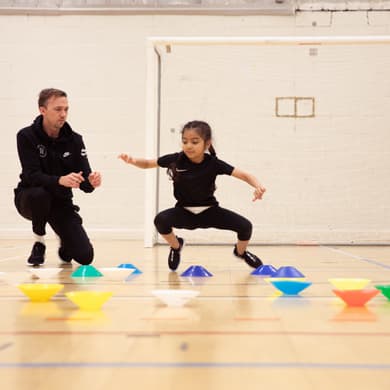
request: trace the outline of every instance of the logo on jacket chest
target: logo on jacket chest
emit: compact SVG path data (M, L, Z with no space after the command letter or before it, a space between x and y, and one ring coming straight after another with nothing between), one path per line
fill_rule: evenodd
M47 155L47 150L45 146L41 144L38 144L37 147L39 154L39 155L41 158L45 158Z

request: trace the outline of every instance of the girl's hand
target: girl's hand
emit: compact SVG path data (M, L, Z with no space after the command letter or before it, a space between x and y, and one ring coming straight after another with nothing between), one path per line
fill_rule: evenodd
M155 159L149 159L137 158L137 159L126 154L121 153L118 157L120 159L124 161L125 163L133 165L139 168L145 169L150 168L154 168L158 167L157 160Z
M257 187L256 188L254 192L254 196L253 201L256 201L257 199L261 200L264 193L265 193L266 189L261 185Z
M136 164L136 159L126 154L122 154L124 153L121 154L117 157L122 160L126 163L134 165Z

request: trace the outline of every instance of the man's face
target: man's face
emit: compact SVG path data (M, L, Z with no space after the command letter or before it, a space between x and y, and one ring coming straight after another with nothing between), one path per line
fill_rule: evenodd
M57 97L53 96L47 101L46 106L42 106L39 108L40 112L43 116L44 124L48 128L59 131L64 124L66 120L69 108L68 101L66 97Z

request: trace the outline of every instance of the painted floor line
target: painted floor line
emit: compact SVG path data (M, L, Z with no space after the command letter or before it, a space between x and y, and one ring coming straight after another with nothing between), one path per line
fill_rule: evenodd
M8 257L0 259L0 262L4 262L12 260L19 260L21 256L11 256L13 257Z
M27 248L26 249L26 253L25 255L21 255L11 256L3 258L0 259L0 263L5 262L12 260L20 260L24 262L26 262L26 266L28 267L26 260L31 250L31 247ZM50 250L46 250L46 256L48 256L55 253L55 250L53 249L48 249ZM18 246L14 248L12 248L13 249L18 249L23 248L22 246ZM7 249L11 249L11 248L9 248Z
M162 368L160 369L169 368L256 368L301 369L324 369L347 370L390 370L390 364L354 363L323 363L301 362L0 362L0 369L19 368L31 368L35 369L48 368Z
M310 337L315 336L334 337L338 336L343 337L390 337L390 332L325 332L303 331L217 331L195 331L190 330L176 331L158 331L154 332L134 331L31 331L25 330L27 331L0 331L0 336L84 336L114 336L137 337L150 337L173 336L295 336Z
M383 268L390 269L390 265L385 264L371 259L366 258L362 256L356 255L354 255L348 252L344 251L343 250L325 246L323 247L334 252L346 255L346 256L360 260L368 263L371 264L379 266Z

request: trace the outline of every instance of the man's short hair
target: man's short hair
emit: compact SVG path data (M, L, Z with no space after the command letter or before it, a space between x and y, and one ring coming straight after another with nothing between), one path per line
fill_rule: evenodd
M50 98L54 96L57 97L67 97L67 93L63 91L58 89L52 88L48 88L42 90L39 95L38 104L39 107L46 107L47 103Z

